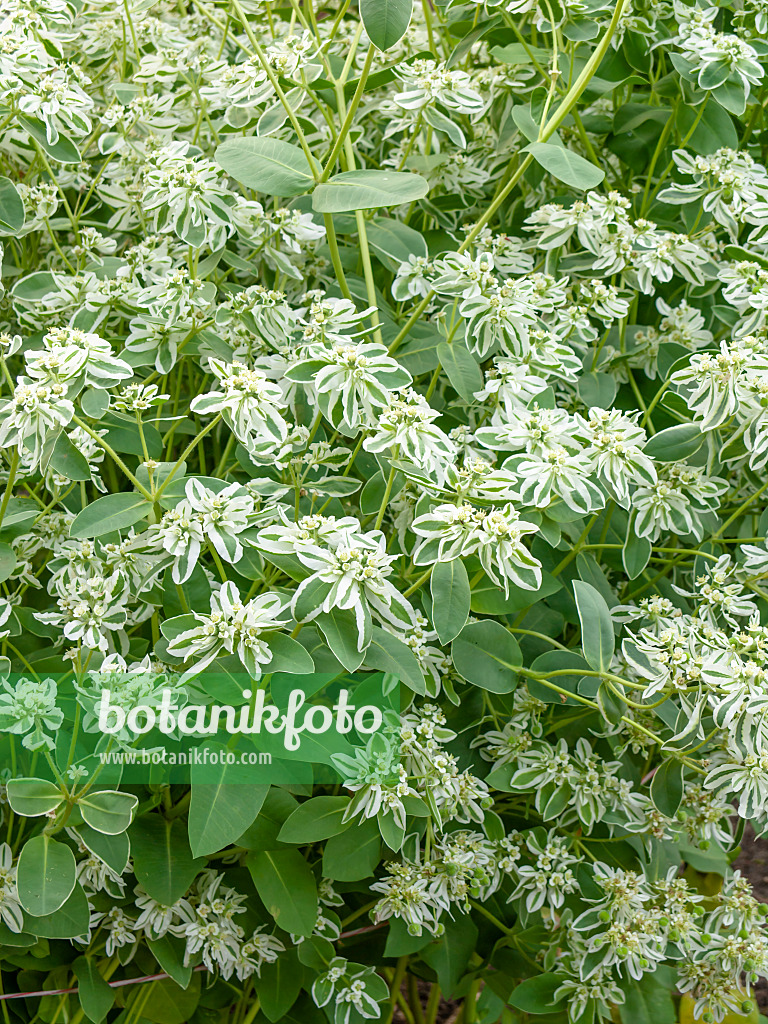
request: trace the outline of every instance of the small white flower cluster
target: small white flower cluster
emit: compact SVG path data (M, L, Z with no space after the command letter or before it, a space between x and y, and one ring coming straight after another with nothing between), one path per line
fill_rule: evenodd
M745 823L768 830L768 155L766 141L768 0L566 0L449 0L412 5L126 0L6 0L0 13L0 239L0 748L5 841L0 847L0 922L31 954L3 956L3 977L40 958L53 987L70 988L60 932L79 920L73 951L101 971L203 968L217 977L205 1006L187 1017L298 1019L312 1002L335 1024L377 1019L435 1020L440 995L466 994L465 1020L494 1024L519 1011L578 1024L633 1023L641 985L678 1016L720 1021L751 1006L755 984L768 974L764 914L733 865ZM101 754L156 754L185 743L181 730L136 735L124 722L170 697L174 707L244 705L247 686L279 706L289 680L374 691L388 703L380 731L311 740L319 763L268 789L192 773L189 791L162 764L106 784ZM164 888L151 869L155 827L177 885ZM56 910L45 871L48 855L70 892ZM81 1019L67 992L59 1010L41 1006L39 1018ZM97 710L106 691L119 724L106 737ZM416 1006L418 978L433 986L427 1008Z

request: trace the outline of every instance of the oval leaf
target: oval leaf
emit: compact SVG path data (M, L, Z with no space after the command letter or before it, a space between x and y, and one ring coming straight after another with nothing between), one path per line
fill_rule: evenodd
M137 493L117 493L104 496L91 503L77 515L70 528L70 537L74 539L89 539L119 530L126 530L146 517L153 505Z
M603 672L608 671L615 648L615 635L608 605L603 597L593 586L580 580L574 580L573 586L582 632L582 647L585 659L593 670Z
M338 174L315 188L312 197L312 207L318 213L339 213L367 209L376 209L404 204L423 198L428 194L429 188L428 182L418 174L405 172L368 170L358 170Z
M539 164L555 178L577 189L586 190L594 188L602 182L605 176L605 172L577 154L553 143L532 142L523 150L530 153Z
M483 388L483 375L476 361L464 344L456 342L452 344L441 343L436 347L439 360L449 379L452 386L464 401L471 404L475 393Z
M351 826L352 822L343 822L344 813L351 800L348 796L318 796L304 802L290 814L284 823L278 835L279 841L301 845L321 841L341 833Z
M359 8L362 21L371 42L380 50L384 51L394 46L404 35L408 27L413 12L413 0L360 0Z
M194 762L191 771L191 798L188 822L189 841L193 855L198 856L214 853L232 843L246 831L257 818L269 791L269 785L253 785L253 770L237 764L229 764L224 758L220 758L217 764L201 766Z
M271 137L238 137L226 141L216 149L215 161L233 178L247 187L266 194L284 197L297 196L309 190L316 180L303 151L298 147Z
M0 234L16 235L23 227L25 220L24 204L15 186L11 180L5 177L0 177Z
M293 849L267 850L248 855L247 863L260 897L279 927L293 934L307 936L311 935L317 923L318 903L317 887L312 870L302 854Z
M63 802L64 797L58 786L47 780L35 778L10 779L7 784L7 795L10 806L15 813L27 817L42 816L56 809Z
M430 582L432 601L432 621L441 643L447 644L459 634L465 625L469 614L471 595L467 571L461 559L455 559L449 562L437 562L433 569Z
M74 889L76 881L76 862L71 848L45 835L40 835L32 838L25 844L20 855L17 870L17 884L19 900L24 910L32 916L39 917L52 914L64 905Z
M465 680L491 692L506 693L515 689L518 669L522 666L522 656L518 643L501 623L490 619L471 623L464 627L452 644L452 655L455 668Z
M644 449L645 454L657 461L664 462L671 462L686 459L695 454L703 444L705 438L698 423L682 423L662 430L649 439Z
M137 797L131 794L115 791L101 791L99 792L90 792L78 801L78 806L85 822L96 831L106 835L117 835L125 832L131 823L133 812L138 802Z

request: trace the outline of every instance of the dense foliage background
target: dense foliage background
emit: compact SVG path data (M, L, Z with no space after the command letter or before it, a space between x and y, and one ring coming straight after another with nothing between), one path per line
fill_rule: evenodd
M357 1024L364 1018L434 1024L444 999L458 1000L463 1024L639 1024L758 1019L752 988L768 971L764 907L732 866L746 825L768 828L768 476L768 182L765 121L768 2L550 0L278 2L266 0L4 0L0 24L0 226L3 254L0 536L0 749L4 767L0 859L0 1013L4 1023ZM167 736L99 731L96 708L104 689L121 710L154 705L168 688L179 705L273 697L313 675L401 688L402 716L350 756L333 758L339 783L265 782L229 769L181 784L157 774L108 784L99 755L161 748Z

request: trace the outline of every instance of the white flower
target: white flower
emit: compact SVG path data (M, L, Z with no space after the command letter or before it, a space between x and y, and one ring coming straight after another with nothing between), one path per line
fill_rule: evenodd
M194 661L186 675L197 675L223 651L238 656L249 674L256 679L261 676L263 666L270 662L272 655L268 642L269 635L286 625L284 602L277 594L264 594L243 603L235 583L227 582L211 598L211 614L192 613L197 624L183 631L172 639L168 646L169 654ZM268 639L261 639L265 633Z
M61 384L41 385L21 376L14 389L13 397L0 402L0 447L23 444L31 453L33 466L38 466L41 457L43 445L48 431L69 424L74 414L74 407L66 397L66 388Z
M239 363L229 364L217 359L210 359L210 367L221 383L223 390L197 396L191 403L192 409L202 415L219 412L239 440L251 453L267 455L282 444L288 433L288 426L280 411L283 407L282 391L277 385L267 380L263 373L246 367Z
M0 731L24 736L23 745L30 750L53 749L55 741L49 733L56 733L64 720L64 713L56 706L57 686L55 679L33 680L21 677L14 685L7 679L2 680L0 695Z
M16 886L16 874L11 847L6 843L1 843L0 848L0 920L13 932L19 934L23 929L24 922L22 908L18 898L18 894Z
M407 389L397 395L393 395L387 407L382 410L372 431L362 445L369 452L397 452L397 457L408 459L442 483L444 479L446 466L454 460L457 451L449 438L434 422L440 414L430 407L423 397L411 389Z
M310 345L306 358L288 369L286 375L289 380L305 384L316 394L319 408L328 419L337 426L342 423L350 430L356 430L362 425L374 425L378 411L391 403L391 393L411 384L411 375L393 359L389 357L384 347L374 343L357 343L350 341L340 341L329 348L323 345Z
M333 549L310 546L296 552L300 560L313 574L300 583L295 593L291 607L298 621L310 621L322 612L328 613L334 608L354 611L356 621L358 650L363 650L370 639L370 613L392 626L402 626L411 621L413 610L409 602L388 579L395 556L386 554L386 539L378 530L370 533L350 535L346 542Z
M541 584L541 564L524 546L521 538L539 531L534 524L521 519L512 505L490 511L476 509L467 504L461 505L442 504L414 520L411 529L422 538L413 553L416 564L431 564L437 561L450 561L457 557L477 553L485 572L508 594L510 584L529 590L537 590Z

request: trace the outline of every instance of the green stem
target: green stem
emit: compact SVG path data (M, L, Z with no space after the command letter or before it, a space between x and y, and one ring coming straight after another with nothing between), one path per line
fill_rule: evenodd
M13 448L12 452L8 478L0 507L0 527L2 525L12 493L20 458L18 446Z
M391 493L395 477L397 471L394 466L391 466L386 485L385 491L375 522L374 529L379 530L381 526Z
M149 501L153 501L153 495L143 486L118 455L104 439L97 433L90 428L85 422L75 415L72 421L83 429L105 451L131 482L138 491Z

